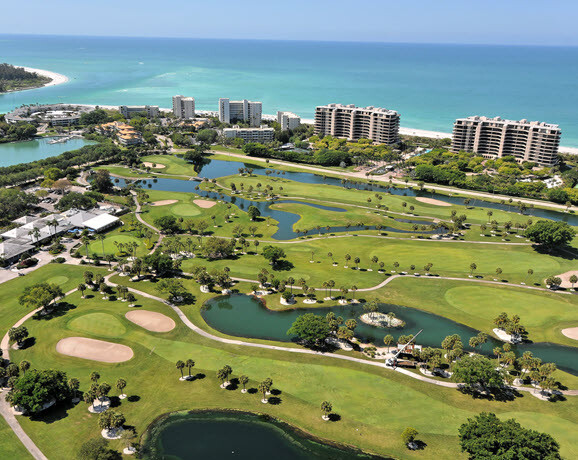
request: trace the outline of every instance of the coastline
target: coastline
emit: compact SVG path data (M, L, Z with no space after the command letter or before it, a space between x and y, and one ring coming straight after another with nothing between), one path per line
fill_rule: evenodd
M50 71L42 69L32 68L24 66L15 66L18 67L22 67L27 71L36 73L41 76L46 77L51 79L51 81L41 86L34 88L29 89L35 89L45 87L54 86L68 82L69 78L65 75Z

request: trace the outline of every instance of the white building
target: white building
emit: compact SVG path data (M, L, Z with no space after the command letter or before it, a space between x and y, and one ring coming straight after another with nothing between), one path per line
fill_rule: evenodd
M521 121L506 120L499 117L491 118L481 116L472 116L470 117L457 119L454 124L451 151L456 153L461 150L476 153L486 158L497 158L512 155L520 162L525 161L535 162L541 165L550 166L556 164L561 132L558 125L535 121L519 120Z
M277 113L277 121L281 127L282 131L288 130L292 130L298 127L301 123L300 117L291 112L279 111Z
M399 131L400 115L395 111L371 106L363 108L352 105L333 104L335 103L316 107L315 118L315 134L322 136L329 135L336 137L357 140L361 138L369 139L375 142L389 144L396 144L399 140Z
M231 139L240 138L247 142L257 142L262 143L269 142L273 141L275 129L267 127L253 128L245 128L235 127L233 128L224 128L223 133L225 139Z
M191 119L195 117L195 99L192 97L185 97L181 95L177 95L172 98L173 104L173 111L174 115L178 118Z
M239 101L231 101L227 98L219 98L219 119L222 123L247 122L252 127L258 127L261 125L262 113L262 103L245 100Z
M147 105L143 106L127 106L123 105L119 106L119 110L123 117L129 119L138 114L145 113L148 118L155 118L159 116L159 106L151 106Z

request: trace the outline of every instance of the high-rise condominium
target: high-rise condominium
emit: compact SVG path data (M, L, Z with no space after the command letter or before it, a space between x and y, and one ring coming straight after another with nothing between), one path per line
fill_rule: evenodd
M395 111L381 108L371 107L360 108L353 105L330 104L316 107L315 120L315 133L319 135L329 135L354 140L365 138L379 143L394 144L398 142L400 115Z
M252 127L258 127L261 125L262 109L262 103L245 100L239 101L231 101L227 98L219 98L219 121L224 123L247 122Z
M300 117L291 112L279 111L277 113L277 121L281 127L282 131L288 130L292 130L298 127L301 123Z
M556 164L561 131L558 125L535 121L528 121L524 119L519 121L505 120L498 117L492 118L476 116L457 119L454 125L451 151L456 153L462 150L476 153L487 158L498 158L511 155L519 161L529 161L548 166Z
M177 95L172 98L173 106L173 112L176 117L186 119L191 119L195 117L195 99L192 97L185 97L181 95Z

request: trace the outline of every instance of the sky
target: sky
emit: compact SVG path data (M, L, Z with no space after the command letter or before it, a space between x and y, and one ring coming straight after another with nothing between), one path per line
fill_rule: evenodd
M398 42L411 43L440 43L578 46L578 29L575 25L578 14L578 2L574 0L340 0L233 0L120 0L26 0L24 10L20 2L3 2L0 20L0 34L30 34L171 37L294 40Z

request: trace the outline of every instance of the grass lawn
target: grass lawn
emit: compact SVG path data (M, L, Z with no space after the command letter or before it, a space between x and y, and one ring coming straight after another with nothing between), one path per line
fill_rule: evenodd
M0 417L0 454L1 458L6 459L31 460L33 457L24 446L17 437L4 419L5 418Z
M141 158L142 161L159 165L164 165L164 168L151 168L152 173L168 174L173 175L198 176L192 164L177 156L173 155L150 155Z
M76 293L65 300L74 306L62 315L46 320L29 320L26 324L37 343L28 349L13 352L15 361L28 359L34 367L62 369L81 380L81 389L86 389L90 383L88 376L95 369L101 374L101 380L113 385L119 377L127 378L129 399L113 401L140 433L159 415L170 411L200 408L229 408L264 412L296 425L318 436L354 445L378 453L404 458L464 458L459 451L456 433L460 423L482 411L494 411L501 417L515 417L525 424L553 434L562 446L562 454L570 458L578 455L574 438L577 422L578 401L575 397L557 404L545 403L527 395L507 403L472 399L454 390L434 386L382 369L355 363L340 362L317 356L292 356L272 350L253 350L246 347L224 345L196 335L186 327L166 305L147 299L138 299L143 309L161 312L173 318L178 326L168 333L151 333L128 321L123 315L130 309L120 301L103 301L98 295L84 300ZM38 419L21 418L22 426L49 458L74 459L76 451L85 440L99 435L96 416L88 413L83 402L74 407L51 409ZM135 357L125 363L107 364L59 355L54 347L62 337L81 335L125 344L133 349ZM226 364L232 365L234 378L244 372L250 379L249 388L255 387L258 381L270 376L281 393L279 405L262 405L257 395L221 390L215 377L216 370ZM427 446L424 451L409 452L400 444L399 435L406 426L414 426ZM200 376L193 382L179 382L175 361L191 357L196 363L193 373ZM319 405L322 400L330 400L341 419L337 424L321 423ZM70 326L96 323L101 324L81 334ZM11 304L8 298L0 307L5 310ZM101 327L104 323L115 324L113 328Z

